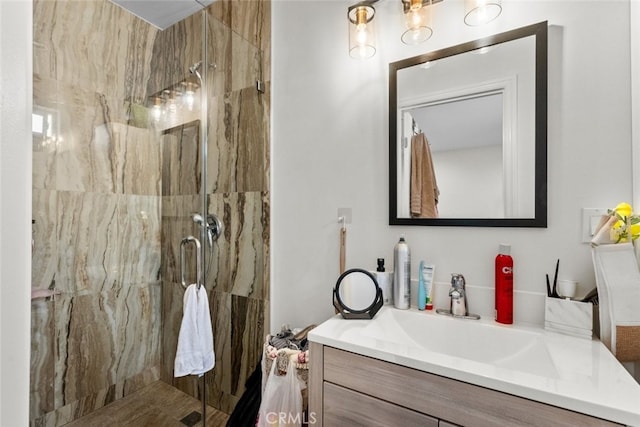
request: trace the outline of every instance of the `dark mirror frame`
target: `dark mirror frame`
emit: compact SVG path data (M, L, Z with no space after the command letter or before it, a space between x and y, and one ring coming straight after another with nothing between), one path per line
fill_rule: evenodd
M498 227L547 227L547 54L548 25L546 21L509 31L398 61L389 64L389 225L451 226ZM529 36L535 36L535 208L534 218L399 218L397 213L397 72L402 69L426 62L440 59Z

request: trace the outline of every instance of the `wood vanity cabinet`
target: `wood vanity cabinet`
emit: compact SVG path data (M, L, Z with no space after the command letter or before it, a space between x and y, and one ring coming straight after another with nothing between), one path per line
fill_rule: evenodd
M414 426L429 427L482 426L492 427L501 426L568 426L611 426L619 424L479 386L474 385L315 343L311 343L310 351L309 392L309 420L315 422L313 426L358 426L405 427Z

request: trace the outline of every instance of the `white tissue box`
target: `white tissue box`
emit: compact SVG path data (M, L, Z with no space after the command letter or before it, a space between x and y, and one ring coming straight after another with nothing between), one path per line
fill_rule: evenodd
M593 333L594 307L592 303L558 298L551 298L547 297L545 304L545 329L551 331L583 338L592 339Z

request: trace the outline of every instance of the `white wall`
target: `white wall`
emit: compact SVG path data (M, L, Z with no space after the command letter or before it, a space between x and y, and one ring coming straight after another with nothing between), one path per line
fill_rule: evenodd
M439 151L432 154L433 160L437 167L436 172L440 194L438 202L438 213L441 218L458 218L461 212L467 213L471 216L481 218L497 218L504 217L503 172L502 174L503 158L502 144L477 147L457 150Z
M630 4L631 41L631 65L632 87L632 118L632 134L633 172L633 201L634 211L640 212L640 119L636 119L640 116L640 27L638 24L640 21L640 0L632 0ZM640 382L640 361L638 361L630 371L634 373L636 380ZM640 245L636 245L636 254L640 263Z
M29 417L30 296L31 182L31 130L32 80L32 2L23 0L2 0L0 4L0 227L0 425L5 426L27 425Z
M640 22L640 0L632 0L630 6L630 22L634 24L631 27L631 60L632 92L632 117L640 117L640 25L637 24ZM633 180L633 189L634 211L640 211L640 119L633 121L632 139L633 137L633 169L634 173Z
M424 45L409 48L399 42L400 24L396 1L383 0L377 4L378 54L370 60L358 61L348 58L347 12L350 1L273 1L272 232L272 330L284 322L299 326L322 321L332 315L331 292L338 274L339 232L336 209L345 207L353 209L353 223L347 226L347 267L375 268L376 257L384 257L392 267L392 249L400 233L405 235L412 251L412 274L415 278L420 259L436 264L436 283L445 288L452 272L464 273L470 288L470 308L481 313L492 313L493 260L500 242L511 243L515 261L516 321L542 322L545 273L552 273L556 259L561 258L560 277L580 280L582 293L595 286L589 245L581 243L581 207L614 207L618 202L631 199L630 25L628 0L603 2L558 0L552 2L503 0L503 13L495 22L479 29L463 25L463 1L451 0L434 5L439 13L434 22L434 36ZM388 226L387 135L387 62L545 20L550 24L549 59L548 206L548 229L510 229Z

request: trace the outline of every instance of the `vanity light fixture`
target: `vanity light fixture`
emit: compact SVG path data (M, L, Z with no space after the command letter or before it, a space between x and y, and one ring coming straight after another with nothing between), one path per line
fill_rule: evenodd
M464 23L470 26L476 26L485 24L497 18L501 13L502 9L501 4L501 0L465 0L465 12Z
M368 0L356 4L348 8L349 33L349 53L352 58L364 59L372 57L376 51L375 31L373 19L375 15L375 9L372 5L379 0Z
M402 42L409 45L413 45L422 43L429 39L433 33L431 26L431 10L430 6L443 0L401 0L403 11L403 18L405 22L405 30L401 36Z

